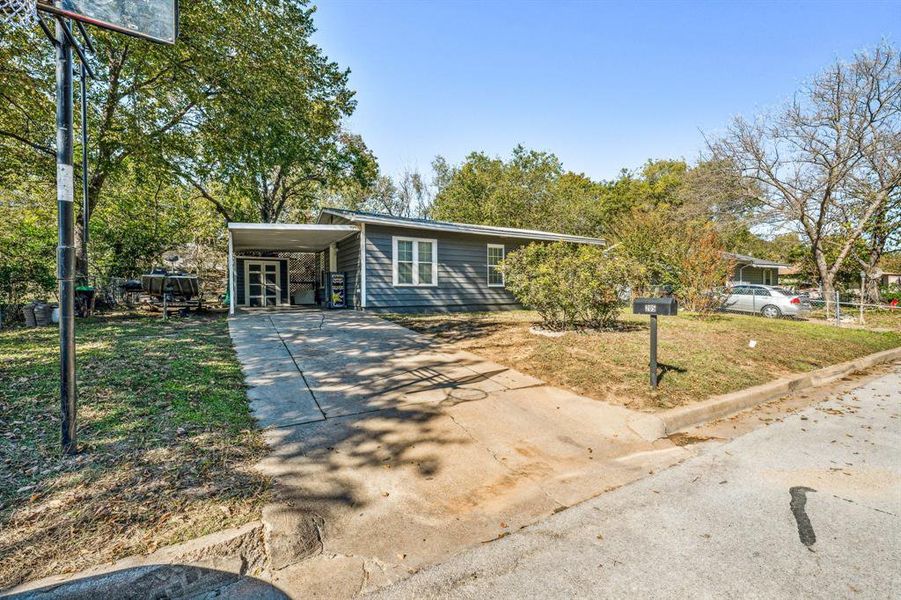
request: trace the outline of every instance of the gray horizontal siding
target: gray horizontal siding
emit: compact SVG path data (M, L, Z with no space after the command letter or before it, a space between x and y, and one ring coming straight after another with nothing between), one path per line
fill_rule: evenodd
M355 307L359 305L359 282L360 272L359 268L360 246L360 240L359 233L337 243L337 271L346 273L346 294L348 306Z
M409 310L422 311L487 310L518 307L516 300L505 288L487 286L487 244L503 244L507 254L529 242L524 240L478 235L415 230L371 225L366 226L367 287L367 308L375 310ZM431 287L394 287L392 273L392 236L432 239L437 239L438 285Z

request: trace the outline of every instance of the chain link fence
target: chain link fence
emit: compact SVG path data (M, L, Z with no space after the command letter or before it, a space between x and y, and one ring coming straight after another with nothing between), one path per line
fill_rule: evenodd
M829 301L823 297L810 301L810 318L814 320L820 320L838 325L853 325L901 330L901 304L896 300L884 303L869 303L857 298L848 296L844 297L837 291Z

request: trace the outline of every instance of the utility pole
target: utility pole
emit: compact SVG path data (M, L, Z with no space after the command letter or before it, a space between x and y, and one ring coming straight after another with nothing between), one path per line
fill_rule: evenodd
M57 272L59 297L61 434L62 449L65 454L74 454L76 450L76 411L77 395L75 375L74 296L74 204L73 142L73 73L72 50L62 18L57 18L55 27L57 100L56 126L58 227Z

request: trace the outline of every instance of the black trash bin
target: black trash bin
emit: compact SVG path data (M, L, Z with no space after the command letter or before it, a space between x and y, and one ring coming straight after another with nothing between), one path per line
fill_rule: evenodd
M86 285L84 286L76 286L75 291L76 313L81 317L87 317L92 315L94 309L95 297L95 287Z
M24 305L22 309L25 321L27 327L36 327L35 312L35 308L36 302L31 302Z

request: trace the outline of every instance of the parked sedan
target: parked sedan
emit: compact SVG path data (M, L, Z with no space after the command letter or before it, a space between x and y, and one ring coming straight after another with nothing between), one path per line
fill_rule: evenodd
M783 316L797 317L805 316L809 311L810 307L809 301L790 291L779 287L755 284L735 283L729 292L723 303L723 310L760 314L769 318L775 318Z

